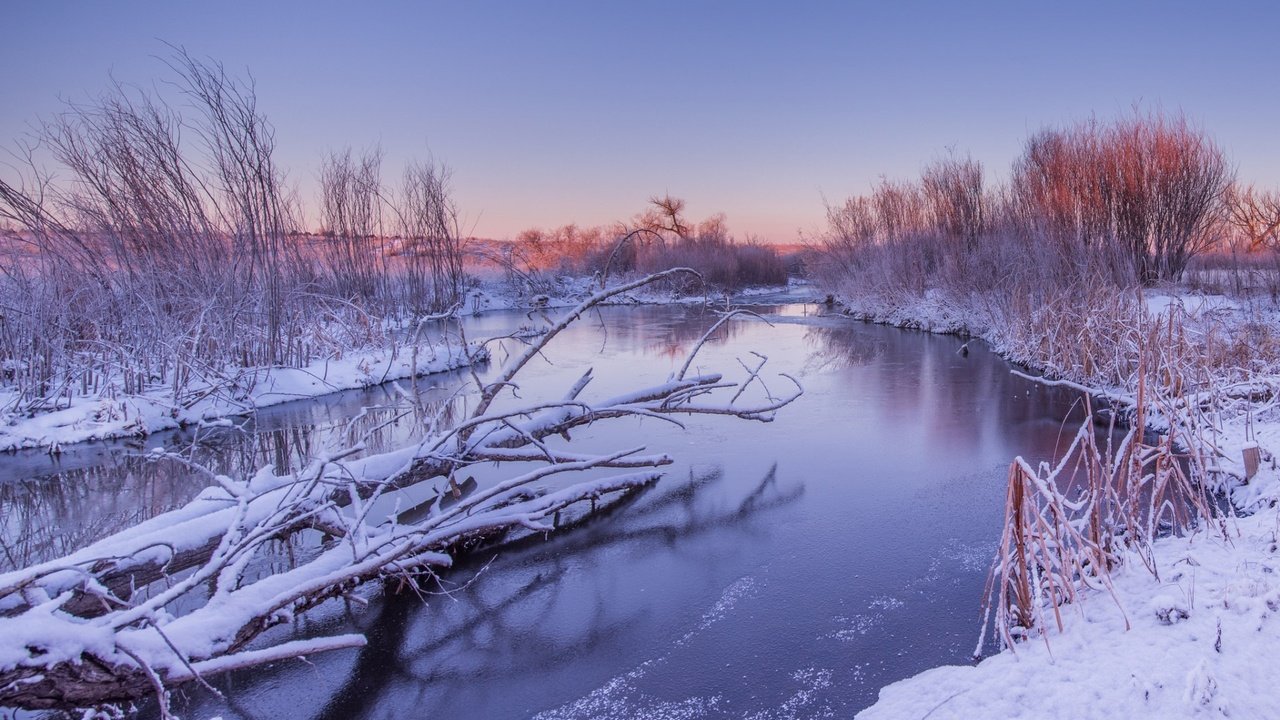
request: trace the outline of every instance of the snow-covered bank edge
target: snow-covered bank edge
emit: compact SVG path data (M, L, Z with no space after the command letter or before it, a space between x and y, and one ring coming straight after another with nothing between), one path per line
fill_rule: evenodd
M463 303L463 312L469 315L477 315L493 311L512 310L516 311L571 308L600 290L598 278L574 276L565 276L549 281L543 292L521 290L507 283L487 283L467 291ZM748 288L732 293L713 291L706 293L675 293L666 289L648 287L617 295L600 305L605 306L648 305L737 305L815 302L819 291L805 279L792 278L787 285Z
M170 388L157 388L144 393L111 398L73 396L66 407L29 416L10 416L7 425L0 426L0 451L46 448L55 453L67 445L84 442L145 436L160 431L201 424L224 424L232 417L248 415L258 409L298 400L312 399L340 391L370 387L383 383L453 370L488 358L488 351L478 344L466 349L455 343L445 345L401 346L393 348L371 348L316 362L305 368L259 368L240 370L231 380L207 387L205 396L183 403L177 403Z
M1065 376L1056 368L1048 367L1020 348L1007 331L995 325L985 314L950 303L938 293L931 292L913 304L881 305L842 301L841 313L852 319L930 333L978 340L1015 367L1014 373L1039 383L1069 386L1116 410L1132 410L1136 402L1133 392L1122 387L1092 383L1082 378ZM1216 419L1219 425L1215 428L1213 454L1218 456L1215 470L1227 483L1218 489L1229 492L1236 508L1247 511L1280 501L1280 479L1261 472L1249 483L1240 482L1245 476L1243 448L1256 444L1262 448L1262 455L1269 463L1274 450L1280 450L1280 412L1274 417L1261 417L1251 411ZM1175 295L1155 291L1143 297L1148 317L1156 317L1166 313L1172 304L1182 308L1188 321L1244 324L1248 319L1228 316L1245 310L1239 305L1219 296ZM1259 388L1273 389L1277 378L1260 378L1255 379ZM1149 429L1160 430L1160 418L1148 415ZM1247 389L1248 383L1241 383L1236 389Z
M1229 520L1230 540L1209 532L1160 540L1153 546L1158 581L1135 556L1111 576L1118 602L1102 596L1063 609L1065 630L1043 639L1033 639L972 666L942 666L881 688L878 703L856 715L861 720L1008 718L1183 718L1224 717L1258 719L1280 717L1280 692L1274 691L1274 649L1280 646L1280 557L1276 554L1278 511L1270 507L1251 516Z
M1216 438L1220 475L1232 479L1227 488L1235 505L1252 511L1251 516L1227 518L1228 538L1207 531L1157 540L1153 547L1155 573L1149 572L1136 554L1112 575L1115 598L1097 596L1063 608L1065 630L1027 641L973 666L942 666L884 687L877 703L856 716L866 720L885 718L1210 717L1280 718L1280 693L1270 692L1269 661L1280 638L1280 623L1270 617L1280 611L1280 556L1276 556L1280 516L1274 504L1280 492L1280 476L1270 449L1280 448L1280 419L1251 411L1220 421ZM979 338L1009 361L1037 373L1050 373L1012 350L1001 330L934 295L914 306L876 307L855 304L844 312L857 319L936 333ZM1193 314L1236 310L1227 303L1162 296L1146 297L1147 312L1160 313L1176 301ZM1055 380L1027 375L1031 379L1066 384L1121 405L1133 405L1133 397L1119 388L1095 388L1069 379ZM1257 443L1264 461L1256 476L1244 484L1243 448Z

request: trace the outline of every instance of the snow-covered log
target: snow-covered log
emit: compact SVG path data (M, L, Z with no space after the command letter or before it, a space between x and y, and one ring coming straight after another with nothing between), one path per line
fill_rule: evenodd
M589 370L556 402L514 404L517 374L575 318L613 295L687 270L673 270L597 293L528 345L492 383L476 381L479 401L470 416L450 427L433 427L418 444L382 454L361 456L361 445L334 450L299 471L277 476L270 467L242 479L210 474L211 485L191 502L62 557L0 575L0 705L33 709L91 707L157 695L164 710L169 687L213 673L361 643L359 636L261 642L263 633L332 598L349 597L360 586L382 578L408 582L451 566L454 557L510 533L548 533L562 525L562 516L579 517L593 511L602 498L626 496L658 480L670 457L637 447L588 454L570 449L570 431L618 417L653 417L680 425L679 415L720 414L766 422L803 392L798 383L783 396L771 393L762 379L763 355L736 382L716 373L691 375L692 360L711 335L710 331L692 348L689 360L667 381L596 402L583 399L592 377ZM514 468L506 478L478 486L459 474L470 465L504 462ZM291 541L303 551L283 568L263 561L275 542ZM428 482L437 489L425 502L419 493L402 512L406 490ZM727 314L716 327L738 315Z

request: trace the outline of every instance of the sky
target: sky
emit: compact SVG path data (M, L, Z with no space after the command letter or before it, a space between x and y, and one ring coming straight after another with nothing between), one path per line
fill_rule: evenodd
M254 77L260 107L276 128L279 160L304 198L315 194L320 158L329 151L382 146L386 182L397 183L406 160L433 158L453 168L454 191L469 234L503 239L531 226L594 225L630 218L656 193L683 197L693 218L724 212L734 233L785 243L821 228L825 203L866 191L881 176L906 179L948 151L969 152L997 177L1004 175L1026 136L1042 127L1127 114L1135 107L1185 113L1225 148L1243 180L1280 186L1280 4L1212 2L710 2L567 2L554 0L422 2L80 2L0 0L0 143L6 145L70 101L100 93L112 79L150 87L170 76L160 59L170 42Z

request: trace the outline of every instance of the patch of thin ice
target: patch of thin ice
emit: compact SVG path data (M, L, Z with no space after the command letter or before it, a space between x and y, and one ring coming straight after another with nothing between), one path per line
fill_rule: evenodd
M754 577L744 576L727 586L716 601L701 617L696 626L673 643L671 651L653 659L647 660L626 673L615 677L583 697L559 707L536 714L535 720L620 720L636 718L652 718L656 720L693 720L710 716L724 701L724 696L692 697L677 701L666 701L650 696L638 688L638 682L646 676L651 669L667 661L672 652L688 644L694 637L710 628L734 609L739 602L754 595L759 589Z
M936 585L949 575L953 575L957 570L967 573L984 573L989 569L997 547L996 541L963 542L952 537L942 547L938 554L931 560L926 572L911 584L911 590L924 591L929 586Z
M677 647L683 646L697 633L707 630L728 613L732 611L742 599L753 596L757 591L757 584L753 577L744 576L727 587L715 604L703 614L695 630L688 633L675 643Z
M855 615L851 617L839 616L834 620L843 627L835 631L822 636L821 639L836 639L846 641L850 641L866 634L884 618L879 613L869 615Z
M744 720L798 720L802 717L812 719L836 717L834 709L827 703L821 703L821 691L831 687L833 675L832 670L811 667L794 671L790 678L801 686L789 698L777 707L760 711L744 716Z
M901 608L906 604L901 599L889 596L880 596L873 599L869 606L870 608L888 611L896 610Z
M885 618L885 613L898 610L905 606L905 602L899 598L883 595L872 599L867 607L873 612L848 616L837 616L834 620L840 626L837 630L821 635L819 639L835 639L845 641L852 641L866 634L882 622Z

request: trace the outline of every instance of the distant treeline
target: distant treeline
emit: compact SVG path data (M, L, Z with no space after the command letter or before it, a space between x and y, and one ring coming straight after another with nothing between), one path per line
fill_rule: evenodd
M789 272L799 272L799 254L786 257L775 247L751 237L739 241L731 235L724 214L717 214L696 223L684 217L685 201L668 195L652 198L647 210L637 215L628 223L582 228L572 224L548 230L534 228L523 231L506 250L505 264L513 276L534 282L553 275L593 275L655 272L675 267L688 267L698 271L707 285L725 289L786 284Z
M858 314L894 322L981 334L1014 359L1053 374L1096 386L1133 388L1143 371L1138 349L1154 345L1182 355L1167 361L1178 367L1247 368L1271 361L1278 339L1266 326L1250 337L1219 338L1196 345L1176 336L1173 318L1151 318L1141 289L1159 284L1190 283L1214 291L1231 290L1280 298L1280 195L1238 184L1221 148L1182 117L1140 113L1107 124L1096 120L1040 131L1029 138L1003 184L989 183L980 162L955 154L929 163L916 181L880 181L871 192L828 207L828 228L807 259L811 275Z

